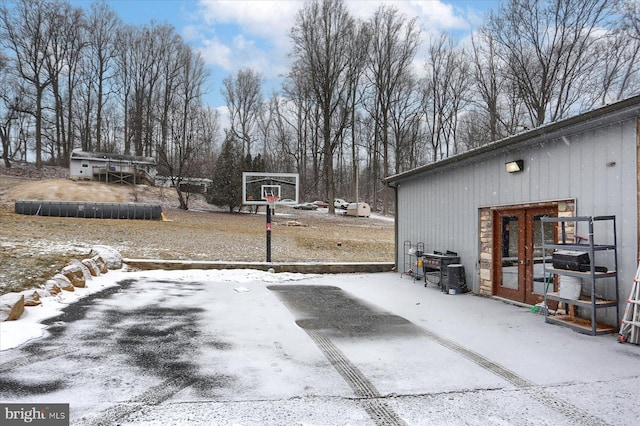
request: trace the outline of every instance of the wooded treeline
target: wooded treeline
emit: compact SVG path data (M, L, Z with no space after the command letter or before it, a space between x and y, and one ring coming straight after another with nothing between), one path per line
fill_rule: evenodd
M152 22L139 28L124 24L107 4L96 1L87 11L60 0L19 0L0 6L0 128L5 166L13 159L66 165L73 148L157 157L161 173L177 177L212 177L229 157L237 164L259 164L267 171L301 173L301 198L333 200L334 196L350 199L360 198L386 213L392 200L383 183L383 178L640 92L639 86L640 15L633 0L506 0L467 39L456 40L452 34L431 34L420 28L417 18L404 16L394 6L381 6L368 20L357 20L342 0L303 2L290 30L292 64L279 92L265 95L263 77L258 70L243 68L223 81L223 87L210 87L206 65L199 53L184 42L171 25ZM221 90L229 111L229 127L220 130L220 116L203 101L208 90Z

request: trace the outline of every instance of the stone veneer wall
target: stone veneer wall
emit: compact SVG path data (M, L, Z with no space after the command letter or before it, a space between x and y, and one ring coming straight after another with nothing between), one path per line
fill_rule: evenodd
M479 209L479 235L480 239L479 244L480 257L479 274L479 295L484 296L493 296L493 211L499 207L487 207ZM556 205L558 210L558 217L571 217L575 215L575 200L560 201L540 203L531 203L514 206L509 206L515 208L522 208L539 207L552 205ZM572 240L574 232L574 223L567 223L566 228L567 238Z

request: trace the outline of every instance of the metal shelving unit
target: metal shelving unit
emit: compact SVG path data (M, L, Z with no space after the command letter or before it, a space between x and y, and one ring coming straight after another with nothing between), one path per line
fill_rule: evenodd
M582 279L590 288L590 294L586 296L581 295L578 299L561 297L560 292L550 291L545 291L545 304L548 308L548 301L560 302L589 310L589 320L572 315L549 315L549 309L545 309L545 322L564 326L585 334L596 335L614 333L618 331L619 311L618 297L617 254L616 225L615 216L590 216L588 217L541 217L542 235L545 235L545 224L560 224L560 234L556 243L547 243L543 237L543 254L548 249L555 249L588 252L590 261L589 270L585 272L555 268L547 262L546 256L543 260L543 265L545 277L549 274L559 276L564 275ZM588 243L582 243L568 242L566 224L574 221L577 228L578 223L588 223ZM613 244L597 244L594 240L594 224L598 222L602 222L611 227L613 238ZM597 254L613 252L614 270L605 272L596 272ZM597 318L597 312L601 309L616 308L616 326L598 323ZM615 286L615 298L607 299L598 296L598 290L612 283L603 283L601 280L606 278L614 278Z
M424 243L419 242L414 245L409 241L404 241L403 253L404 257L404 267L401 276L404 274L412 276L414 280L422 280L423 269L422 266L422 255L424 252Z

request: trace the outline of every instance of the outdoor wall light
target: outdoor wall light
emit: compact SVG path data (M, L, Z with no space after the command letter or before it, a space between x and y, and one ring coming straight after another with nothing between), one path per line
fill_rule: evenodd
M521 158L520 160L517 160L505 163L506 171L509 173L514 173L522 171L524 168L524 162Z

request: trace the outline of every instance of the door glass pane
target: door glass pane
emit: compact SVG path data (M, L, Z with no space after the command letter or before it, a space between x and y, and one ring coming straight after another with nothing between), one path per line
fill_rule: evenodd
M518 239L518 227L519 225L517 216L511 216L507 217L502 217L502 230L501 253L502 277L501 286L510 289L518 289L518 252L519 248Z
M546 215L538 215L533 218L533 272L533 293L542 295L545 291L545 278L543 270L543 256L548 264L551 262L553 249L547 249L543 254L542 245L543 237L547 243L548 244L553 243L554 237L554 227L549 225L545 226L544 231L545 235L543 236L542 233L541 218Z

